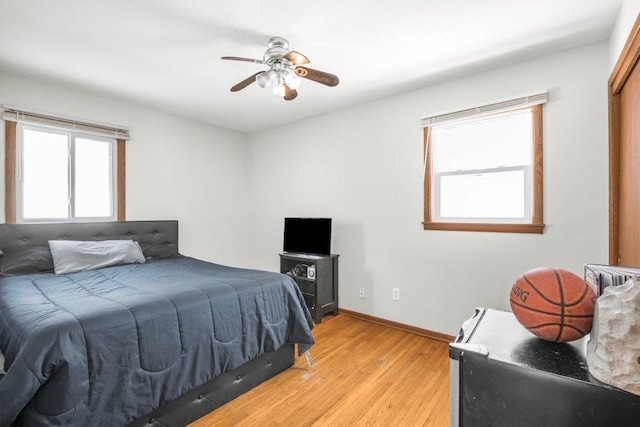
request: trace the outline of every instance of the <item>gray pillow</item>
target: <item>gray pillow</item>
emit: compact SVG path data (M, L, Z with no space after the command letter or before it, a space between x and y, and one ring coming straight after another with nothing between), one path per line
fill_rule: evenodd
M173 258L180 257L176 247L169 244L149 243L139 243L146 258L151 259L156 259Z
M53 258L54 270L56 274L62 274L88 270L117 265L136 263L145 263L146 261L139 244L131 240L80 241L58 240L50 240L49 244L51 252Z
M5 249L4 254L0 260L0 276L11 276L51 272L54 270L53 262L50 250L47 246L14 246Z

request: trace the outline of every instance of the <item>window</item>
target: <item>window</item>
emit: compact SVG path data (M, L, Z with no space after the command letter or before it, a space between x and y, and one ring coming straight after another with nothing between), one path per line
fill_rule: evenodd
M39 221L96 220L115 220L115 185L114 178L115 140L79 135L73 132L53 131L28 125L19 124L18 156L18 220L22 222Z
M31 115L9 110L4 113L6 136L5 160L7 169L5 208L6 222L64 222L124 220L124 139L118 138L124 134L93 124L71 122L55 118Z
M441 230L542 233L544 228L542 217L542 106L538 98L533 106L527 96L523 101L494 104L480 108L429 118L425 127L424 229Z

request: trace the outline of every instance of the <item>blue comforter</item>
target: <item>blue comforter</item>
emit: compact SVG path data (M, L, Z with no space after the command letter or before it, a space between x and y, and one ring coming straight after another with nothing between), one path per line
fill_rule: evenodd
M101 269L57 276L51 273L0 278L0 348L6 359L6 374L0 381L0 425L122 425L222 373L236 367L265 352L276 350L285 343L299 343L299 351L303 352L313 343L311 319L296 284L285 275L260 271L231 268L184 257Z

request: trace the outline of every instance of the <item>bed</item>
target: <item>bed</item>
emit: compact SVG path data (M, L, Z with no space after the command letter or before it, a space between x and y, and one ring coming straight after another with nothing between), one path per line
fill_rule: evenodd
M0 320L0 352L5 356L4 373L0 378L0 425L185 425L293 365L295 344L300 356L313 344L311 318L299 290L292 279L282 274L222 266L179 255L177 221L129 221L125 222L69 224L0 224ZM62 274L52 273L49 240L105 241L110 240L131 240L138 243L144 253L143 263L126 264Z

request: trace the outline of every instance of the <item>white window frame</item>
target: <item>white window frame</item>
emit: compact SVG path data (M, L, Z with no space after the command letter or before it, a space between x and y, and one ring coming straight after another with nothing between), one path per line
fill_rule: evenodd
M16 207L17 223L68 222L84 222L117 221L117 139L109 138L50 126L19 122L17 126L17 148ZM67 204L68 214L67 218L24 218L23 167L24 129L63 135L67 135L67 145L69 198ZM89 139L110 143L110 164L109 179L111 183L109 199L111 215L99 217L79 217L75 215L75 164L74 160L75 154L76 138Z

